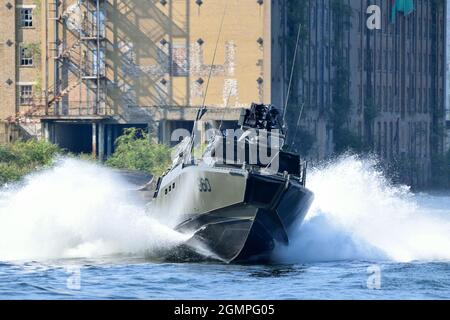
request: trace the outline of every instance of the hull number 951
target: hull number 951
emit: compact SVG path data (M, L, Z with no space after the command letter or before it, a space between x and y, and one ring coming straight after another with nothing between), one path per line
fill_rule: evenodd
M199 191L202 192L211 192L212 190L210 182L208 178L200 178L199 181Z

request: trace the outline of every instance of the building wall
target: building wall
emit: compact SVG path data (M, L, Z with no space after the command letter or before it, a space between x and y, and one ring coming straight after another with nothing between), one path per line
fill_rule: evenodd
M424 185L430 182L431 174L431 162L432 154L431 137L433 129L438 124L434 122L433 115L437 109L441 109L444 104L443 86L444 82L443 67L443 35L444 27L443 14L439 14L434 36L432 28L434 18L430 1L421 0L415 1L415 11L408 16L398 13L395 22L391 21L391 7L383 1L375 1L381 8L383 17L382 30L368 30L363 22L359 29L359 33L363 40L363 51L372 50L372 55L369 59L371 66L366 66L362 68L365 79L359 83L363 91L362 100L363 105L367 108L368 103L363 103L368 91L368 77L371 77L372 93L372 99L377 109L377 116L372 122L371 134L373 146L380 157L390 162L400 159L402 165L407 164L404 177L412 185ZM358 21L365 22L365 3L361 3L360 11L361 17Z
M270 90L271 94L269 102L281 110L284 108L286 100L287 90L287 70L289 65L292 65L292 59L289 61L286 56L286 47L283 40L287 30L287 20L286 16L287 4L286 0L281 0L272 2L271 15L270 13L271 45L266 47L270 52L271 69L270 86ZM270 78L266 77L266 81Z
M305 27L307 36L301 38L299 56L295 63L294 83L289 100L294 112L289 117L297 117L303 107L300 125L316 139L308 156L315 160L324 159L334 154L337 138L333 122L333 107L336 90L335 31L332 0L282 0L278 1L228 0L190 1L186 0L146 1L101 0L100 40L90 38L97 30L94 1L65 0L56 8L53 1L2 1L0 8L0 61L4 67L0 71L0 121L29 110L30 106L20 106L19 84L32 84L39 108L35 114L42 115L45 108L39 87L48 90L49 110L43 118L44 122L56 121L113 124L148 124L166 139L174 128L192 126L182 121L192 121L203 102L211 108L204 120L237 120L240 109L254 102L272 103L282 109L286 103L289 79L293 58L291 49L299 23ZM350 27L342 31L343 60L349 70L348 95L352 103L344 126L390 164L400 159L409 164L408 183L423 184L430 179L432 154L442 152L443 143L432 144L432 135L436 127L444 123L439 111L444 105L445 18L442 11L435 20L430 0L415 0L415 11L406 17L399 12L395 24L390 21L391 5L383 0L337 0L351 8ZM33 44L40 48L40 57L35 57L36 64L31 67L18 67L20 44ZM366 26L368 4L380 5L382 13L382 30L368 30ZM34 28L19 27L20 6L34 6ZM99 55L99 93L92 72L97 64ZM9 140L11 129L0 127L0 139ZM300 10L305 12L303 20L293 22L288 19ZM218 35L224 10L225 14L220 38ZM217 51L213 68L212 62L217 40ZM104 137L103 128L98 126L99 136ZM368 110L377 116L368 120ZM104 53L96 54L97 43ZM46 20L46 13L56 19ZM224 118L224 107L229 104ZM212 75L208 85L209 71Z
M1 1L0 6L0 28L0 63L2 67L0 69L0 95L1 99L0 106L0 142L4 142L9 141L9 127L6 122L6 119L15 113L15 109L16 89L15 91L16 81L15 55L16 53L16 38L15 29L10 27L15 25L16 10L14 1L10 1L11 5L10 7L6 6L8 1Z
M270 22L270 2L266 1L262 4L252 0L233 0L225 2L218 0L203 1L199 6L196 1L181 0L165 1L132 1L111 0L103 1L105 21L105 40L101 42L106 54L101 62L106 69L105 100L105 114L114 116L117 122L147 122L160 119L179 120L191 120L195 118L196 109L204 103L212 108L210 118L219 119L228 100L229 110L235 110L251 103L268 101L270 96L270 83L266 84L265 73L270 74L270 62L264 62L265 38L270 42L270 29L263 26ZM76 1L65 1L61 7L61 13L64 18L59 28L59 37L64 43L59 51L70 52L59 65L62 70L58 76L62 81L60 92L71 87L82 64L80 57L94 49L84 44L78 46L78 34L86 12L85 5L80 7ZM60 103L59 112L63 115L74 114L70 106L82 105L81 109L89 109L96 91L85 81L65 95ZM237 119L237 111L231 111L229 118ZM211 67L217 41L217 50L213 68ZM223 14L223 26L218 39ZM210 69L212 76L208 85Z
M350 26L342 31L344 55L341 62L347 65L346 69L349 73L348 94L351 104L344 127L348 129L364 144L376 152L385 163L394 163L401 158L401 163L409 165L401 169L407 173L403 178L406 182L416 185L425 185L430 181L432 152L431 135L435 128L442 125L443 117L434 115L440 114L444 104L444 54L445 26L444 13L441 8L434 28L435 17L432 12L431 2L426 0L415 0L415 11L408 16L398 13L395 23L391 21L391 5L385 1L340 0L341 3L351 9ZM304 102L305 108L300 125L315 137L315 143L309 153L311 158L317 160L323 159L333 154L336 146L336 140L333 117L335 113L333 109L336 86L336 64L332 61L336 48L332 1L328 0L304 1L306 12L304 23L308 30L308 37L302 44L303 53L298 67L303 69L300 82L295 92L298 96L298 109ZM366 11L369 4L376 4L382 9L382 30L369 30L366 26L367 15ZM368 111L372 112L376 117L368 117ZM437 153L441 148L437 142Z
M450 8L449 1L447 0L446 21L447 28L446 29L446 135L445 150L450 151Z
M106 138L106 149L112 150L113 137L108 133L107 126L145 125L164 142L169 142L172 131L179 127L190 128L200 106L205 103L209 111L203 120L238 120L241 108L255 102L270 102L271 88L271 1L238 0L222 1L218 0L198 1L187 0L145 1L100 0L99 16L93 0L82 1L63 0L54 12L54 1L48 1L47 10L55 19L47 22L48 47L46 64L48 72L48 112L41 118L47 132L56 132L53 128L62 122L71 125L80 121L95 125L92 150L96 153L98 143L100 154ZM57 136L49 134L53 142L58 141ZM199 123L199 128L205 128L205 123Z
M16 1L1 1L0 6L0 62L2 66L0 70L0 95L1 99L0 112L0 142L8 142L20 136L24 133L20 126L13 126L9 123L17 121L21 113L31 109L36 99L42 96L43 78L43 73L44 67L42 62L45 45L43 41L42 25L43 19L43 13L39 4L32 0L18 0ZM20 49L25 47L33 52L33 64L29 66L21 66L20 61ZM23 85L29 85L32 89L31 94L35 97L26 103L20 100L20 87ZM23 26L21 18L21 9L32 9L32 26Z

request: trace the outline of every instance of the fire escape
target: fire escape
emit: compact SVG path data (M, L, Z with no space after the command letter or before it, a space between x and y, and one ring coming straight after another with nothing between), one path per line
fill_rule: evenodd
M74 118L81 117L105 117L109 115L109 111L106 105L106 76L105 53L106 49L105 22L106 0L48 0L43 4L46 12L46 35L45 72L46 86L43 91L35 94L29 108L8 119L18 124L26 130L30 124L37 124L42 117L69 117ZM33 135L33 130L29 130L30 135Z
M45 116L73 117L94 116L106 116L108 112L106 105L105 28L105 20L106 0L82 0L72 1L70 7L66 4L70 1L58 0L53 0L48 3L47 17L49 24L53 23L53 39L49 41L48 59L53 60L54 84L46 89L46 105Z

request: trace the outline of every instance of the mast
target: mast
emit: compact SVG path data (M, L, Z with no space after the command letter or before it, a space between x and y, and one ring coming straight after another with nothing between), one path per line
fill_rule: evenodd
M216 42L212 60L208 76L207 83L202 103L202 105L197 114L193 127L191 135L191 154L192 156L194 145L195 133L195 129L198 121L201 119L206 112L206 108L205 104L211 78L218 47L219 42L222 31L227 8L227 3L226 1L223 14L221 20L221 22L218 35Z
M283 123L283 127L285 124L285 118L289 100L293 77L294 72L295 68L296 59L297 55L298 47L300 37L301 25L299 25L298 30L297 36L295 49L294 52L294 56L291 69L289 82L288 89L283 110L283 118L282 116Z

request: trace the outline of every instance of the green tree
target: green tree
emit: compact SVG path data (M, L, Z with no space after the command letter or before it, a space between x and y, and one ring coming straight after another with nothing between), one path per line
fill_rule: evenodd
M115 168L133 170L145 171L155 175L161 175L167 168L170 164L170 148L165 145L153 142L148 133L140 129L130 128L125 130L124 134L116 140L116 149L114 153L107 161L107 165Z
M29 140L27 141L20 141L10 144L0 144L0 184L19 180L25 175L44 167L51 165L55 156L61 151L56 145L43 141Z

